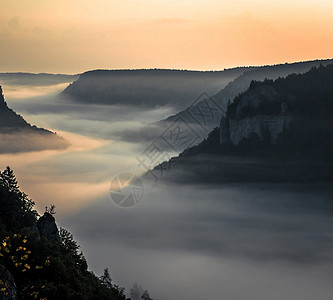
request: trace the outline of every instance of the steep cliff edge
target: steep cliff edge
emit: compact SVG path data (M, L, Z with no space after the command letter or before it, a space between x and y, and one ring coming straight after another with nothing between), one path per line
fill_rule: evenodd
M197 145L189 148L184 151L177 157L156 167L153 171L158 173L161 169L165 170L163 177L167 180L183 182L183 180L204 182L303 182L333 181L333 162L332 158L333 146L333 65L315 67L305 74L295 74L275 80L266 80L262 82L252 81L248 90L236 97L228 105L226 113L221 119L220 126L211 131L207 138Z
M261 82L252 82L250 88L244 93L236 97L233 102L228 105L227 111L220 124L220 144L238 146L245 142L250 143L260 141L267 145L273 146L280 151L295 151L299 153L325 154L325 158L333 148L333 125L332 121L333 115L333 64L312 69L303 75L291 75L284 79L268 80Z
M0 141L1 139L0 148L0 153L13 153L20 152L39 151L53 149L66 149L70 144L64 139L53 132L42 128L39 128L26 122L23 117L18 114L8 107L3 94L1 86L0 87Z
M249 90L249 91L240 97L235 112L231 118L228 111L227 116L223 116L220 123L220 144L227 144L238 145L243 139L250 138L251 135L255 134L262 140L266 140L270 143L275 144L282 133L291 126L293 118L292 114L288 110L288 105L271 85L264 85ZM270 107L270 110L264 109Z
M225 110L226 112L228 101L232 101L238 95L245 92L249 88L251 81L255 80L258 81L262 81L266 79L276 80L280 77L286 77L291 74L303 74L309 71L313 67L317 67L321 65L325 66L333 63L332 59L328 60L320 60L300 62L258 67L251 67L235 79L230 82L213 97L214 101L208 101L208 103L214 110L214 114L209 117L211 108L205 102L206 97L203 97L202 101L195 102L184 110L161 121L162 126L165 126L165 122L174 122L180 118L190 124L196 122L188 115L202 114L206 116L204 124L208 132L212 130L217 126L219 126L219 121ZM203 91L210 92L207 90L201 90Z

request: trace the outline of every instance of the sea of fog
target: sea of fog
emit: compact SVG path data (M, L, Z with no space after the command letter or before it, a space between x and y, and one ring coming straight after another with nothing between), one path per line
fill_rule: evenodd
M22 189L35 200L38 211L42 214L45 206L55 203L57 224L72 232L81 246L91 269L98 275L108 266L114 282L129 290L135 282L149 291L152 298L156 300L182 299L187 300L219 299L242 300L290 299L295 300L332 299L333 259L332 225L333 221L332 189L326 184L223 184L219 185L179 184L176 174L173 182L164 182L162 177L158 182L143 181L144 195L135 206L125 208L116 205L109 193L111 179L121 173L128 172L140 175L144 170L138 164L137 157L148 147L147 141L140 142L140 129L153 122L164 118L174 112L172 108L154 108L150 110L134 107L117 107L71 103L57 96L66 84L47 87L26 87L3 86L8 105L23 116L30 123L53 130L70 142L72 146L62 151L48 151L0 155L0 165L2 169L8 164L14 169ZM130 138L125 132L138 130L137 137Z

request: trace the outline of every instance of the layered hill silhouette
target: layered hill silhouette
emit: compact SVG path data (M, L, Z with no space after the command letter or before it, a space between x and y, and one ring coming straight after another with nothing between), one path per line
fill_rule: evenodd
M34 86L55 85L57 84L71 82L78 79L79 75L56 74L42 73L26 73L21 72L17 73L0 73L0 84L5 85L30 86Z
M229 83L215 95L204 95L196 102L184 110L161 121L161 126L165 127L166 123L171 123L180 119L184 122L195 125L199 122L206 132L207 133L211 131L214 127L218 126L222 115L223 115L227 107L228 102L233 100L236 96L245 91L250 85L251 81L261 81L267 79L276 79L280 77L282 78L294 73L299 74L307 72L313 67L318 67L320 64L325 66L333 62L331 58L330 60L321 60L309 61L287 64L289 63L276 65L259 67L253 67L243 73L235 79Z
M22 116L19 115L9 108L4 98L1 86L0 87L0 153L9 153L24 152L57 149L64 149L69 146L68 142L54 133L48 130L34 126L25 121Z
M163 97L167 96L163 91L166 86L165 80L165 74L174 75L175 81L170 80L170 86L175 84L175 88L170 87L169 90L172 97L172 103L179 106L187 105L177 113L165 119L141 128L130 130L124 130L118 133L119 138L126 140L142 142L143 141L150 142L154 140L159 141L166 128L178 128L180 132L195 132L196 138L196 143L207 137L209 132L219 125L222 116L225 112L227 108L228 102L233 100L236 96L245 91L253 80L259 81L266 79L272 79L283 78L291 74L301 74L307 72L313 67L317 67L321 64L325 66L333 62L333 60L316 60L294 63L290 63L268 66L243 68L227 70L221 73L217 72L210 73L178 71L156 70L146 71L155 81L150 81L154 88L148 89L143 83L146 79L140 80L140 76L144 75L145 71L126 71L125 74L137 74L129 81L121 87L128 88L128 93L132 93L131 98L127 95L123 97L131 101L125 99L123 103L139 104L151 97L146 103L156 104L155 98L162 99L160 103L169 103ZM100 87L109 93L109 99L116 98L117 93L121 91L125 94L122 88L117 88L112 84L107 88L107 81L98 83L96 71L89 75L89 72L81 76L79 80L75 82L64 91L64 94L76 97L78 101L84 101L84 99L90 103L95 101L99 102L98 95L105 95L90 89L93 85L94 88ZM181 92L183 88L191 87L191 81L186 81L189 85L187 86L184 81L180 80L178 76L182 74L190 77L203 78L190 93L185 94ZM174 150L178 153L193 145L193 142L179 144L176 147L160 143L159 147L165 149ZM134 92L137 85L139 89L145 90L151 95L143 99ZM111 82L111 78L116 78L117 71L104 71L109 77L108 81ZM225 80L230 80L226 85L224 81L215 81L217 77L223 75ZM216 93L212 92L212 82L214 86L218 88ZM228 76L228 72L234 75L239 74L234 78ZM214 80L209 82L211 76L215 76ZM91 83L94 77L97 82ZM98 75L103 77L103 71ZM133 78L138 78L137 82ZM160 73L164 75L159 77ZM91 96L85 96L86 93ZM79 99L81 94L82 100Z
M205 72L197 71L173 70L160 69L142 70L96 70L83 73L80 78L72 83L63 91L62 95L81 103L96 104L125 105L130 105L148 107L170 106L180 109L186 108L197 95L203 91L215 94L222 88L249 68L235 68L222 71L209 71Z
M306 74L292 74L284 78L279 78L275 80L252 81L248 89L236 97L227 106L225 115L221 119L220 126L211 131L207 139L196 146L186 149L180 156L162 164L166 168L170 168L170 178L180 180L195 178L200 181L235 182L243 181L250 182L302 182L333 181L333 161L332 157L333 149L333 64L325 66L313 67ZM161 170L160 164L155 170ZM176 176L177 172L183 176Z

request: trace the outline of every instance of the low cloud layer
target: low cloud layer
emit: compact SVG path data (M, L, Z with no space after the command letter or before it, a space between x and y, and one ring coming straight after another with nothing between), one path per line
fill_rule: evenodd
M69 142L58 136L51 134L43 134L30 132L20 131L9 133L0 133L0 141L1 139L0 148L0 154L7 153L11 153L30 152L34 151L55 150L63 150L69 147Z
M269 295L270 299L280 299L282 292L285 299L329 299L330 286L327 279L332 278L333 274L326 266L333 265L332 255L333 245L330 236L332 206L330 202L333 191L326 185L264 185L252 184L212 186L178 185L164 185L160 183L154 186L146 185L144 199L132 208L126 209L117 207L105 192L99 202L60 222L74 230L88 256L88 261L95 270L102 270L103 265L112 267L114 276L128 287L134 282L142 283L156 299L187 299L196 300L203 299L202 292L194 287L199 283L205 291L205 298L220 299L265 299ZM319 284L322 288L307 290L311 278L313 286ZM205 289L213 282L219 286ZM285 279L286 274L294 279L290 282Z

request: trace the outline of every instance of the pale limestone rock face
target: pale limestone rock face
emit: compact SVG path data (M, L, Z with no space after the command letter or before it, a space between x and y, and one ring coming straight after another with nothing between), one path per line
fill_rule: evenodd
M229 119L225 117L222 117L220 125L220 144L225 145L229 143L236 145L244 138L249 138L253 133L257 134L259 138L264 139L264 135L269 132L270 140L272 144L276 143L279 136L285 128L290 128L292 121L292 115L288 113L288 106L285 101L281 105L281 111L274 115L257 114L253 115L246 115L250 110L259 112L261 103L272 103L277 102L278 94L273 87L266 85L268 86L263 86L249 90L242 96L237 106L235 119Z
M269 133L270 133L271 143L276 143L278 136L282 133L284 128L289 128L293 118L289 115L273 115L275 116L267 115L258 115L254 116L248 117L238 120L230 120L230 140L233 145L237 145L244 138L248 138L252 133L256 133L262 140L264 131L268 129Z

